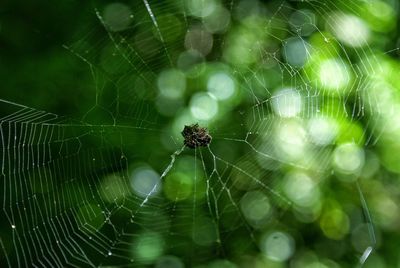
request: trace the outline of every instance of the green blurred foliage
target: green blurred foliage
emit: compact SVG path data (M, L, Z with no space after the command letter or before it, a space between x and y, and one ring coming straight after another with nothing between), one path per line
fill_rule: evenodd
M399 188L400 108L398 2L393 0L343 1L255 1L190 0L178 1L68 1L53 3L39 1L6 1L0 5L0 77L1 85L0 106L2 205L0 228L0 266L158 267L353 267L362 261L364 267L400 267ZM213 139L209 147L183 148L182 127L197 123L208 128ZM370 246L373 251L363 263Z

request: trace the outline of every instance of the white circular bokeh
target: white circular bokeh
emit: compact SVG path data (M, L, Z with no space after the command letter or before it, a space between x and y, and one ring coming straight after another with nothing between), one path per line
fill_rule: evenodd
M341 172L347 174L353 174L359 172L362 168L364 164L365 159L364 150L355 144L351 143L346 143L338 146L335 150L333 154L333 163L336 169Z
M319 200L320 196L320 192L318 187L316 183L306 174L299 172L289 173L285 178L284 191L291 201L292 201L297 205L303 207L309 207L315 204Z
M225 100L230 98L235 92L235 84L233 78L229 75L223 72L218 72L211 75L207 82L207 88L209 92L219 100Z
M343 62L337 59L329 59L324 61L320 64L319 71L319 80L322 86L328 89L333 90L338 90L348 85L351 79L351 73L349 67Z
M293 255L295 247L294 239L288 234L280 231L276 231L265 235L261 239L261 244L260 242L261 249L264 255L268 258L274 261L283 262L289 259Z
M200 120L204 120L206 121L211 119L217 114L218 110L218 104L216 98L212 95L208 93L198 93L194 95L193 95L190 102L190 110L193 117Z
M162 71L159 75L157 81L157 85L160 92L162 96L167 97L165 98L176 99L181 98L185 91L186 87L186 79L185 75L182 71L175 69L169 69Z
M190 14L194 16L203 18L212 14L217 7L217 3L216 0L186 0L187 8Z
M135 169L132 173L130 180L130 183L133 190L138 196L145 197L151 196L157 194L161 189L160 179L160 175L150 168L144 167L140 167L142 168Z
M301 112L302 106L302 100L301 96L298 91L295 90L291 88L286 88L279 90L273 94L272 99L272 107L275 113L282 117L293 117L297 115Z
M328 21L329 27L333 33L340 41L349 46L356 47L360 47L366 44L370 37L370 30L367 24L360 18L354 15L341 13L334 13Z
M195 50L199 52L204 56L210 53L212 49L213 45L213 37L210 33L199 27L188 30L185 36L185 39L184 44L186 49L189 50Z
M316 118L311 118L308 122L308 132L311 139L315 144L322 145L327 145L333 142L338 132L338 128L337 124L333 119L326 117L314 117Z
M268 198L266 195L259 191L252 191L247 193L240 199L240 207L246 219L250 221L250 222L254 222L266 219L270 215L272 207Z

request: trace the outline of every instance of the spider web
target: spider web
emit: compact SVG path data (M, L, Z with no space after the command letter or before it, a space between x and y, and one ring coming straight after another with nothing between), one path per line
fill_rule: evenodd
M295 248L312 248L327 267L349 263L363 265L375 248L376 240L364 187L370 195L373 183L358 180L368 171L360 164L356 167L340 162L352 152L350 161L369 162L363 155L384 136L396 110L390 99L398 97L387 86L385 71L380 59L387 56L371 50L366 34L352 40L340 26L360 23L355 17L370 3L359 1L278 1L265 4L254 1L143 1L126 4L96 5L91 15L97 18L96 23L64 48L88 67L94 89L92 107L82 115L57 115L1 99L1 141L2 217L6 220L0 239L5 265L12 267L125 267L157 264L157 267L201 264L238 265L261 263L267 265L292 259L301 263L302 253ZM197 122L208 127L214 140L207 148L185 149L180 132L185 126ZM322 229L335 249L356 229L360 235L354 246L340 256L310 245L320 243L308 226ZM160 76L172 73L176 88L184 76L186 92L182 94L170 88L163 91ZM339 195L343 191L353 193L357 207L340 207ZM226 23L214 24L209 6L217 10ZM202 107L194 96L208 99L209 106ZM225 88L234 83L231 95L217 86L222 83ZM342 220L330 226L334 212ZM218 82L212 85L210 75ZM344 183L335 177L344 177Z

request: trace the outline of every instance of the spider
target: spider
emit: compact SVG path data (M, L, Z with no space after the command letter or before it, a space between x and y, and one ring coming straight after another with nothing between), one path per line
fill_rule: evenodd
M204 147L208 146L211 142L212 138L209 134L207 129L202 127L201 127L196 123L197 124L189 125L190 126L185 125L183 130L181 133L184 138L184 145L192 149L196 148L200 146Z

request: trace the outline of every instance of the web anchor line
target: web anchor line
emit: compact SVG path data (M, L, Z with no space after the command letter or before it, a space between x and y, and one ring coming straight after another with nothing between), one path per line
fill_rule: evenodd
M371 254L375 249L376 245L376 237L375 233L372 219L365 198L358 180L357 179L356 184L362 206L363 214L367 224L369 237L371 241L371 245L367 247L364 251L362 255L359 259L359 268L363 267L365 263Z
M139 207L143 207L148 201L150 197L156 190L159 184L162 180L169 172L172 168L175 162L177 156L179 156L184 150L186 146L181 146L183 147L173 153L170 157L171 157L171 160L169 164L162 174L161 174L159 182L155 184L142 202Z

